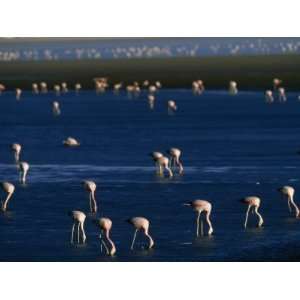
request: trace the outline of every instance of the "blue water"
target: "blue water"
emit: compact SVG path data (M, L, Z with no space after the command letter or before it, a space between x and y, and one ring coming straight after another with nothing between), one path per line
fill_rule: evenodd
M300 252L300 221L289 214L286 201L282 199L276 190L281 185L288 184L296 187L296 202L300 203L299 189L300 143L300 104L297 94L289 93L287 103L265 104L263 92L241 92L236 96L230 96L224 91L210 91L196 97L190 90L162 90L158 93L154 111L149 110L145 92L137 98L128 96L124 91L118 95L109 92L97 96L93 91L85 91L76 96L73 92L57 97L52 93L44 95L32 95L29 91L22 94L21 101L16 101L14 94L7 92L0 96L0 179L15 183L16 190L9 204L9 212L0 214L0 261L240 261L297 260ZM113 222L111 236L117 246L117 256L110 258L100 253L98 229L93 223L94 216L88 214L88 197L81 185L83 179L93 179L97 184L96 197L100 206L99 216L109 216ZM156 177L152 160L147 154L151 151L164 151L171 147L181 148L185 174L171 179ZM182 203L199 198L209 200L213 205L212 220L215 232L212 237L195 238L195 213L189 208L182 206ZM129 250L134 228L123 221L132 216L145 216L151 221L150 231L157 245L150 251L145 250L147 240L140 234L135 251ZM77 208L87 213L86 227L87 245L73 246L69 244L72 222L66 212ZM249 230L243 230L243 224L246 207L236 200L248 195L261 196L262 202L260 210L265 220L265 226L259 229L255 227L256 218L250 214ZM30 163L27 186L18 184L18 174L8 145L16 141L23 145L22 159ZM62 140L71 135L82 143L79 148L66 148L62 146ZM168 99L175 99L179 109L174 115L168 115L166 105ZM62 113L58 118L52 115L51 103L55 100L60 100ZM1 190L1 199L5 196Z

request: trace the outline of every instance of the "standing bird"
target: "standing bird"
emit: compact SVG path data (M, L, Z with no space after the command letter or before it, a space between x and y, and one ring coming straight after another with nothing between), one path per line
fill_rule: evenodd
M53 88L56 95L57 96L61 95L60 94L61 88L59 84L55 84Z
M95 194L96 188L97 187L95 182L86 180L84 182L83 180L83 185L85 189L85 190L89 192L89 201L90 209L91 213L96 213L97 211L97 203L95 198Z
M69 137L67 139L63 141L63 144L68 147L73 147L80 146L80 144L75 138Z
M154 95L148 95L148 100L149 106L151 110L154 109L155 97Z
M271 103L274 102L273 93L271 90L267 90L265 93L265 99L267 103Z
M20 159L20 155L22 147L21 145L17 143L13 143L11 146L11 150L12 150L14 154L15 162L18 163Z
M283 87L279 87L278 89L279 101L282 102L286 102L287 100L286 94L285 93L285 89Z
M134 217L129 219L126 221L135 227L135 231L131 246L131 250L133 250L134 245L137 233L140 230L142 230L145 235L149 240L149 245L148 249L150 249L154 246L154 242L152 238L149 233L149 227L150 223L146 218L142 217Z
M72 217L74 224L73 222L71 237L71 242L73 245L74 241L74 231L76 223L77 225L77 239L78 245L80 242L80 232L81 230L82 238L82 242L85 243L86 239L86 235L84 229L84 224L86 217L86 216L83 212L74 210L68 213L68 215Z
M97 223L100 227L101 232L99 236L101 241L101 253L102 251L102 243L105 248L107 253L107 255L113 256L116 252L116 248L114 243L113 242L110 237L110 233L112 226L112 221L108 218L101 218L96 221ZM102 235L103 233L110 246L111 246L109 251L108 247L103 239Z
M232 95L236 95L238 93L237 84L235 81L230 81L229 84L229 93Z
M198 213L196 222L197 226L196 233L198 238L199 234L200 218L202 212L205 212L206 214L206 221L209 227L208 234L209 235L211 235L213 233L213 229L212 224L210 220L210 215L212 210L212 206L211 203L205 200L196 200L183 204L186 206L190 206ZM201 219L201 234L203 237L203 223Z
M19 162L20 177L20 181L22 184L26 184L26 178L28 171L30 167L28 163L26 162Z
M246 213L246 217L244 225L245 229L247 227L248 217L251 208L253 208L253 211L258 217L259 218L258 227L260 227L262 226L264 222L262 217L258 211L259 206L260 208L261 199L255 196L249 196L239 200L243 203L248 205L248 208Z
M273 87L274 91L278 89L282 82L283 81L277 78L274 78L273 81Z
M172 113L176 111L177 110L177 106L175 101L173 100L169 100L167 103L168 109L168 113Z
M295 210L296 218L300 217L300 212L298 207L294 201L294 199L295 189L293 187L289 186L284 186L278 189L278 190L283 196L287 198L288 202L288 207L290 212L292 212L291 204L293 206Z
M40 84L41 92L43 93L47 93L48 92L47 83L45 82L41 82Z
M175 171L175 170L176 165L179 169L179 174L183 174L183 168L182 161L180 159L181 154L181 150L177 148L172 148L167 151L167 153L171 156L170 159L170 165L171 169L172 167L174 168L173 171Z
M80 83L76 83L75 86L75 92L78 93L80 92L78 91L80 91L82 87Z
M67 93L68 91L67 83L66 82L62 82L64 83L61 83L62 91L63 93Z
M3 201L1 201L1 209L4 213L7 209L8 201L9 201L13 194L15 190L15 186L12 184L8 182L1 182L1 184L0 184L2 189L7 195L6 199Z
M161 171L160 166L158 163L158 159L164 156L163 155L163 154L159 152L154 152L150 153L150 155L155 163L157 173L160 174L162 173L162 169Z
M39 92L39 88L37 83L33 83L32 86L32 93L34 94L38 94Z
M23 91L19 88L16 88L16 99L19 100L20 100L22 92Z
M52 104L52 111L54 116L59 116L61 114L60 105L58 101L54 101Z

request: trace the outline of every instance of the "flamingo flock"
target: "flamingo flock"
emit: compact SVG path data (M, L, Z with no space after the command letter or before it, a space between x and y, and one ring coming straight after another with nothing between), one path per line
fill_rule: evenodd
M166 176L171 179L177 174L182 176L184 172L181 149L172 147L164 153L156 151L149 153L154 163L157 175L162 177ZM191 208L196 212L196 237L205 236L203 218L207 226L207 236L213 235L214 230L211 219L212 210L213 206L211 202L203 199L198 199L182 204ZM110 218L106 217L94 218L94 222L100 231L99 235L101 252L105 248L105 254L111 256L115 255L117 251L116 245L111 238L111 234L113 222ZM85 223L87 216L83 211L77 210L72 210L67 214L71 217L73 224L71 230L71 243L84 244L87 240L87 236L85 230ZM141 232L148 242L147 249L152 249L155 244L153 237L149 234L150 222L146 217L136 216L126 220L134 229L133 237L130 248L133 251L138 234ZM141 85L137 82L127 85L126 90L128 94L139 94L142 88L148 89L148 101L150 109L153 109L156 101L156 95L162 87L160 80L152 84L146 79ZM245 220L243 225L246 229L248 225L249 213L252 212L257 219L257 227L262 227L265 222L259 210L262 202L260 198L256 196L248 196L241 199L240 202L247 206ZM30 167L28 162L21 160L22 145L18 143L14 143L9 147L13 153L14 161L19 172L19 181L21 185L25 185L27 181L27 177ZM94 217L99 211L99 204L96 199L96 195L97 184L93 181L85 179L82 183L83 189L88 193L89 201L89 211ZM300 210L294 199L295 189L290 186L282 186L277 190L287 201L289 212L294 214L295 218L300 218ZM265 101L269 103L274 102L274 93L280 103L287 101L285 90L282 86L282 79L275 78L273 81L273 90L269 90L265 91ZM1 190L5 194L1 203L1 210L4 214L8 209L8 205L15 191L15 186L9 182L5 181L0 183ZM103 93L109 87L108 78L94 78L96 93ZM32 83L32 93L36 94L48 92L48 86L46 82ZM194 94L202 94L204 90L204 82L200 79L192 82L192 90ZM65 82L53 86L54 93L58 96L62 93L69 93L68 84ZM68 137L63 141L63 145L67 147L76 147L80 146L80 142L73 137ZM175 100L168 100L167 105L168 113L173 114L178 108ZM61 112L60 104L57 100L52 103L52 111L55 116L59 116ZM237 82L229 81L229 94L234 95L238 94ZM121 82L114 84L113 89L117 94L125 85ZM17 100L21 100L22 90L18 87L15 91ZM74 89L78 94L82 88L81 83L76 83ZM5 86L0 83L0 94L5 90Z

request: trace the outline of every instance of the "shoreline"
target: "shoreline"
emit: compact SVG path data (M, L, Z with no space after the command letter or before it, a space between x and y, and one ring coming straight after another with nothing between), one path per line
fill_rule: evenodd
M65 80L71 90L76 83L81 82L83 90L94 89L93 77L108 77L109 84L122 82L126 85L137 81L141 83L145 80L152 82L161 81L163 88L191 88L192 80L202 79L207 90L227 90L229 81L233 80L237 81L239 90L264 90L272 88L272 79L277 77L283 80L283 85L287 90L294 91L300 90L300 55L269 55L267 56L241 56L182 58L158 58L136 59L94 60L36 61L0 62L0 83L4 84L7 90L13 90L18 87L30 91L32 83L44 81L48 83L48 90L52 89L54 84L59 84Z

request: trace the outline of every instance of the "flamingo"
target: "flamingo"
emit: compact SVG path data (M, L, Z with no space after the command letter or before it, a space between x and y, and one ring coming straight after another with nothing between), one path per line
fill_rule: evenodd
M28 163L26 162L19 162L20 176L20 181L22 184L26 184L26 178L28 171L30 167Z
M14 153L15 162L18 163L20 158L20 155L22 147L21 145L17 143L13 143L11 146L11 149Z
M75 85L75 89L76 93L80 93L79 92L82 88L81 84L80 83L76 83Z
M97 211L97 203L95 198L95 194L96 188L97 187L95 182L86 180L84 182L83 180L83 185L85 189L85 190L89 192L89 199L90 209L91 213L96 213Z
M12 184L8 182L1 182L1 187L2 189L7 195L6 199L3 201L1 201L1 209L4 213L7 209L7 206L9 201L13 194L15 190L15 186Z
M52 109L54 116L57 116L61 114L60 106L59 102L55 101L52 103Z
M157 91L157 87L153 85L149 86L149 93L152 94L153 94Z
M162 175L163 175L163 171L164 169L168 171L169 175L169 177L173 177L173 173L171 169L169 167L169 159L167 157L163 156L157 159L157 161L159 168L159 172L160 170L159 174Z
M150 83L148 82L150 81L146 80L143 82L143 87L148 87Z
M38 94L39 92L38 84L37 83L33 83L32 86L32 91L34 94Z
M68 91L67 83L66 82L62 82L64 83L61 83L62 91L63 93L67 93Z
M172 148L167 151L171 157L170 158L170 166L172 169L172 164L175 171L175 167L178 166L179 170L179 174L183 174L183 168L182 161L180 159L181 154L181 150L177 148Z
M131 246L131 250L133 250L134 245L137 233L140 230L142 230L145 235L149 240L149 244L148 249L150 249L154 246L154 242L152 238L149 233L149 229L150 221L143 217L134 217L127 220L127 222L134 226L135 230L135 231Z
M57 96L61 95L60 94L61 89L60 85L56 84L55 84L53 88L56 95Z
M265 93L265 98L266 102L270 103L274 102L273 93L271 90L267 90Z
M290 212L292 212L291 204L293 206L295 210L296 218L299 217L300 217L300 212L298 207L294 201L294 199L295 189L293 187L289 186L284 186L278 189L278 190L283 196L287 198L288 202L288 207Z
M5 85L1 84L0 85L0 96L5 89L6 89Z
M281 85L282 82L283 81L277 78L274 78L273 81L273 89L276 90L277 90L280 85Z
M163 155L163 154L159 152L155 152L157 151L153 152L149 154L152 158L155 163L157 169L157 173L161 174L162 172L161 167L158 163L158 159L164 156Z
M160 81L156 81L155 84L156 88L160 89L162 86Z
M173 100L169 100L167 103L168 108L168 112L171 113L176 111L177 110L177 106L175 101Z
M238 93L237 84L235 81L230 81L229 84L229 93L232 95L236 95Z
M16 99L19 100L20 100L22 92L23 91L19 88L16 88Z
M210 215L212 210L212 206L211 203L205 200L195 200L188 203L184 203L185 206L191 206L197 213L197 218L196 222L197 226L196 232L197 238L199 235L199 226L201 213L204 212L206 213L206 221L209 227L208 234L209 235L211 235L213 233L213 229L212 224L210 220ZM201 234L203 237L203 224L201 219Z
M74 224L73 222L71 237L71 242L73 245L74 241L74 231L76 223L77 225L77 239L78 245L80 242L80 231L81 229L82 238L82 242L85 243L86 239L86 235L84 229L84 224L86 217L86 216L83 212L75 210L68 213L68 215L72 217Z
M154 95L148 95L148 100L149 106L152 111L153 107L154 109L155 97Z
M67 139L63 141L63 144L68 147L76 147L80 145L80 144L75 138L69 137Z
M107 255L113 256L116 252L116 248L114 243L111 239L110 237L110 233L112 226L112 221L108 218L104 218L104 217L97 220L97 223L100 227L101 232L99 236L99 237L101 241L101 253L102 251L102 243L104 247L105 247ZM102 239L102 235L103 233L105 237L109 243L111 247L110 250L108 248L103 238Z
M283 87L279 87L278 89L279 99L280 102L284 102L288 100L287 99L285 92L285 89Z
M40 84L41 92L43 93L47 93L48 92L47 83L45 82L41 82Z
M248 208L246 213L246 217L244 225L245 229L247 227L248 217L248 216L251 209L252 207L254 212L258 217L259 218L258 225L256 226L260 227L262 226L264 222L262 217L260 213L259 214L258 209L260 206L261 201L259 197L253 196L249 196L239 200L243 203L248 205Z
M114 90L116 93L119 92L119 91L122 87L122 83L118 83L114 84Z

